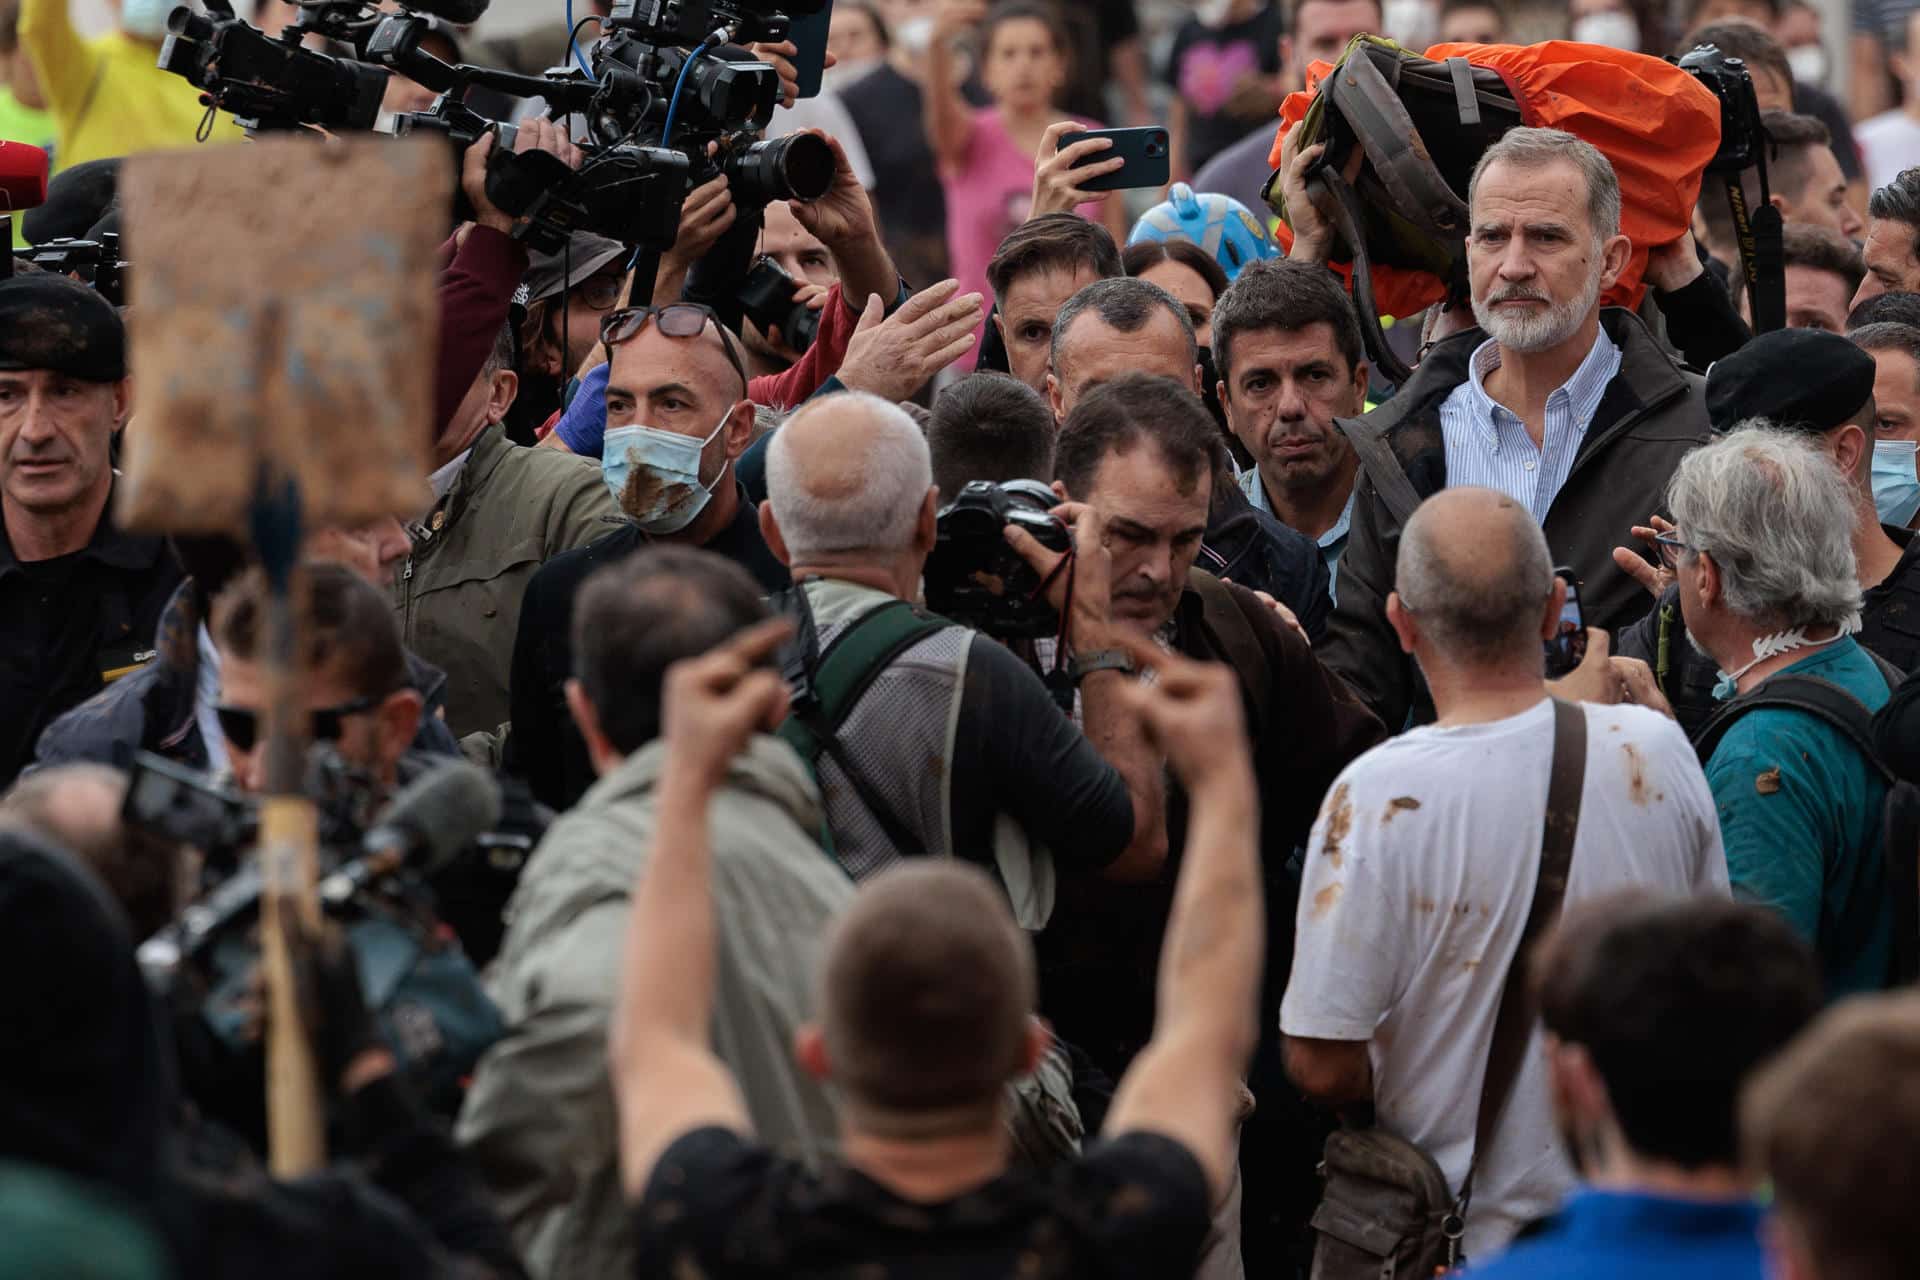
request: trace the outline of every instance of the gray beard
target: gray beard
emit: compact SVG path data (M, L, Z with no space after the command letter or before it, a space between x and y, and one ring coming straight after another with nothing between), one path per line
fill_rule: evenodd
M1499 311L1477 298L1471 302L1477 324L1503 348L1521 354L1533 354L1556 347L1573 336L1597 301L1600 293L1601 270L1597 253L1594 269L1579 295L1566 303L1548 305L1544 311L1533 315L1515 315Z

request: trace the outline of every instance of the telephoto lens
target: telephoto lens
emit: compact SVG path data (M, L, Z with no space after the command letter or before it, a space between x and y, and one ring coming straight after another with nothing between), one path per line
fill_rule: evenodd
M822 137L809 133L799 133L784 138L758 141L725 157L722 164L736 203L750 207L776 200L813 200L825 195L832 183L836 166L832 149Z

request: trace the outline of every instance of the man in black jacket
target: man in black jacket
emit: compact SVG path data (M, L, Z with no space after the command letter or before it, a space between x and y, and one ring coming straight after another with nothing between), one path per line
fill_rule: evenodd
M153 659L158 617L181 574L160 539L119 530L108 513L112 489L111 438L129 411L124 328L113 306L90 288L61 276L37 273L0 282L0 525L0 786L11 780L28 761L39 733L54 717Z
M1645 610L1643 588L1611 556L1621 530L1645 520L1681 457L1709 435L1701 378L1677 366L1632 313L1600 307L1600 298L1626 267L1631 244L1619 231L1620 188L1609 162L1593 146L1557 130L1515 129L1486 151L1471 182L1468 265L1476 327L1440 342L1390 402L1365 417L1340 423L1361 459L1362 474L1325 659L1387 724L1398 727L1426 700L1385 616L1401 528L1424 497L1453 484L1482 484L1507 493L1540 519L1556 564L1571 566L1589 625L1612 630L1638 619Z

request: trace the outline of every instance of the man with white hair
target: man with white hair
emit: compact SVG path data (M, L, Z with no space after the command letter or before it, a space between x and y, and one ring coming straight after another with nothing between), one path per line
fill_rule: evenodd
M768 500L759 510L766 542L798 584L787 600L800 625L785 669L796 685L794 740L815 758L834 853L857 881L908 855L956 856L979 863L998 875L1023 926L1036 930L1052 911L1054 862L1126 879L1149 879L1159 871L1167 849L1161 764L1121 701L1128 665L1112 614L1110 564L1098 520L1071 503L1060 511L1075 527L1078 552L1067 625L1084 713L1084 734L1060 711L1039 677L997 641L913 609L924 564L934 545L938 496L924 434L900 407L864 393L842 393L810 402L775 434L768 456Z
M1646 523L1647 509L1683 454L1709 436L1702 379L1673 362L1633 313L1599 304L1628 268L1632 245L1620 231L1620 190L1610 162L1592 145L1560 131L1525 128L1510 131L1484 153L1470 182L1467 254L1475 327L1437 343L1397 394L1372 414L1340 422L1362 464L1337 605L1322 656L1390 726L1426 716L1414 667L1402 656L1385 609L1400 533L1422 499L1450 485L1482 485L1506 494L1542 526L1553 563L1572 567L1588 624L1609 630L1634 622L1646 611L1639 584L1610 557L1621 530Z
M1817 443L1759 422L1686 457L1667 491L1677 527L1658 539L1676 578L1690 643L1712 656L1722 671L1718 696L1734 700L1705 725L1694 741L1712 786L1733 884L1742 894L1781 911L1816 948L1830 995L1876 990L1888 985L1893 915L1881 850L1886 779L1865 749L1872 713L1890 700L1889 678L1855 639L1862 601L1853 548L1853 498L1847 479Z
M1567 905L1634 885L1678 893L1727 893L1727 873L1708 785L1679 727L1649 708L1565 703L1550 697L1543 673L1543 641L1555 635L1567 585L1554 576L1546 539L1525 504L1491 488L1456 487L1429 498L1405 525L1386 613L1399 645L1418 662L1431 690L1439 720L1379 745L1349 765L1335 782L1306 848L1290 982L1279 1015L1288 1072L1307 1096L1335 1108L1371 1102L1378 1127L1419 1147L1437 1164L1454 1198L1472 1173L1464 1241L1467 1258L1480 1258L1504 1246L1523 1224L1553 1212L1576 1179L1555 1136L1544 1047L1527 1029L1502 1109L1482 1129L1477 1112L1509 971L1558 906L1535 885L1562 884ZM1332 1261L1355 1261L1355 1245L1323 1235ZM1556 830L1568 860L1549 878L1549 844Z

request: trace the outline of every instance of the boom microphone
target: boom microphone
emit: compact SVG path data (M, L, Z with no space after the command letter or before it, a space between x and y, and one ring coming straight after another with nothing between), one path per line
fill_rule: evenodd
M500 822L503 801L498 783L484 770L462 759L451 759L402 789L362 840L363 856L328 876L319 888L324 903L342 904L369 883L407 867L432 876Z

